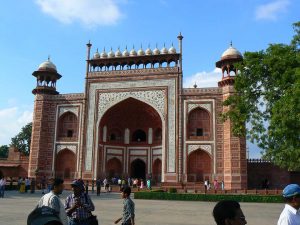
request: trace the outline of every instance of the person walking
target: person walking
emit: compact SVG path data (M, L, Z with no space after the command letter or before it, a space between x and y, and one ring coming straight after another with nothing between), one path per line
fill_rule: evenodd
M51 187L51 191L48 193L42 196L38 203L37 207L40 208L44 206L50 207L50 208L54 209L59 216L60 221L63 225L67 225L68 224L67 219L67 217L64 206L59 197L60 193L61 195L64 189L64 180L63 180L59 178L54 178L56 179L53 179L50 185Z
M107 184L108 186L108 181L106 177L103 181L104 189L105 187L106 193L108 191L108 187Z
M23 178L21 182L20 188L19 192L20 190L20 193L25 193L26 186L25 182L25 178Z
M92 193L94 193L95 180L93 178L92 181Z
M96 181L97 197L98 196L100 196L101 190L101 180L99 177Z
M122 191L121 196L123 200L124 198L123 205L124 203L123 212L123 216L117 219L114 223L116 224L120 222L122 219L122 225L135 225L135 205L133 201L131 200L130 196L131 192L131 188L129 186L125 186L121 191Z
M74 180L71 185L73 190L73 194L70 195L66 198L65 203L65 208L67 215L69 219L69 225L90 225L91 221L93 218L93 216L91 212L95 210L95 209L94 205L88 194L85 193L84 188L84 184L83 182L79 180Z
M229 200L222 200L216 204L213 210L213 216L215 221L217 225L243 225L247 224L247 222L239 203L237 201Z
M88 196L89 185L89 181L87 179L85 186L85 191Z
M284 189L282 194L286 204L283 210L280 215L277 225L299 225L300 223L300 214L299 210L300 206L300 186L296 184L288 184Z
M6 181L4 177L1 177L0 182L0 198L4 198L5 189L6 183Z

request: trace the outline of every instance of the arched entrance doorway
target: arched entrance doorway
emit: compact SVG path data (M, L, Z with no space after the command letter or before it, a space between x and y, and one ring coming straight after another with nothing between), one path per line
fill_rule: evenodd
M150 105L137 99L130 97L114 105L106 111L100 121L99 126L98 141L99 139L99 162L106 159L108 159L118 155L123 168L121 176L127 177L128 176L138 178L145 178L153 172L147 170L148 166L151 168L148 164L152 156L147 153L153 154L152 148L159 149L163 149L164 134L162 120L160 115L157 110ZM97 174L107 174L109 168L105 168L99 163L98 166L100 167ZM130 159L136 159L137 156L144 161L142 162L136 161L132 165Z
M187 164L188 172L187 170L188 176L188 182L203 182L205 178L209 178L211 175L211 159L210 155L206 152L200 149L198 149L190 154L188 157L188 166Z
M57 154L56 159L56 167L55 171L56 177L60 177L64 179L73 179L75 178L76 164L76 156L72 151L68 149L64 149Z
M120 160L115 157L113 158L108 160L106 164L106 174L109 178L116 177L121 177L122 175L122 164Z
M156 159L153 164L153 179L156 183L160 183L161 181L162 164L162 163L160 159Z
M131 167L130 168L131 174L130 174L132 178L136 178L145 180L146 176L146 166L145 162L140 159L138 159L134 160L131 164Z

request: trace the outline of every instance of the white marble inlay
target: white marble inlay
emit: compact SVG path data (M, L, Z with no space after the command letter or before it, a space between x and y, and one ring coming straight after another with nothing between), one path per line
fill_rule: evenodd
M79 108L74 106L61 106L63 107L59 107L59 117L63 114L67 112L71 112L74 113L78 118L79 112Z
M194 151L200 149L205 151L211 155L212 155L212 150L211 145L188 145L188 155Z
M63 150L66 149L71 150L75 155L77 152L77 145L63 144L57 144L56 147L56 153L58 153Z
M175 130L176 110L175 106L176 100L176 83L174 78L170 79L145 80L133 81L122 81L112 82L90 83L89 86L89 93L88 106L89 110L87 114L88 119L87 123L86 144L85 170L91 170L93 151L97 144L97 136L93 137L95 133L98 134L98 126L101 119L100 115L114 105L109 102L104 101L111 106L100 106L104 104L99 100L99 106L96 102L96 91L98 90L105 91L114 90L114 95L109 94L110 92L99 93L99 99L101 95L107 93L104 96L112 97L112 101L116 104L130 97L132 97L142 101L150 105L157 110L160 115L164 128L166 114L168 114L168 119L167 123L168 131L168 155L164 155L164 149L163 152L163 158L167 160L167 172L175 172L176 156L176 141ZM166 100L165 95L161 95L166 91L162 90L155 90L127 91L127 95L122 91L118 92L117 88L123 89L146 88L150 87L163 87L161 88L167 87L168 91L167 101L168 105L166 108L165 104ZM96 114L96 107L100 110L97 116ZM138 92L144 92L144 94L138 94ZM165 170L163 163L162 170ZM94 132L94 127L96 127L96 132ZM120 98L117 97L119 92ZM98 124L95 126L95 121ZM163 148L165 147L163 143Z
M210 112L210 114L212 110L211 108L211 104L207 104L195 103L189 103L188 106L188 113L192 111L194 109L199 108L197 107L203 108Z

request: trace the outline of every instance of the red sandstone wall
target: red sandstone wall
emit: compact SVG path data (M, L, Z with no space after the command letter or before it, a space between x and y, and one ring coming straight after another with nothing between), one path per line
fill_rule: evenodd
M300 172L288 172L287 170L279 168L279 167L269 162L255 161L257 162L249 162L248 160L248 188L251 189L261 189L262 187L262 183L264 179L268 179L269 183L270 183L269 188L272 189L283 189L287 184L292 183L296 183L300 184Z

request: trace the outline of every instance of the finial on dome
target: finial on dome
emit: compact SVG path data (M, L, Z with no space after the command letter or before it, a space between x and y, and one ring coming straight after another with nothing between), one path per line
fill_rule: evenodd
M230 42L230 46L232 47L232 39Z
M192 86L195 88L197 88L197 83L195 82L196 83Z
M50 55L48 55L48 61L50 61Z

